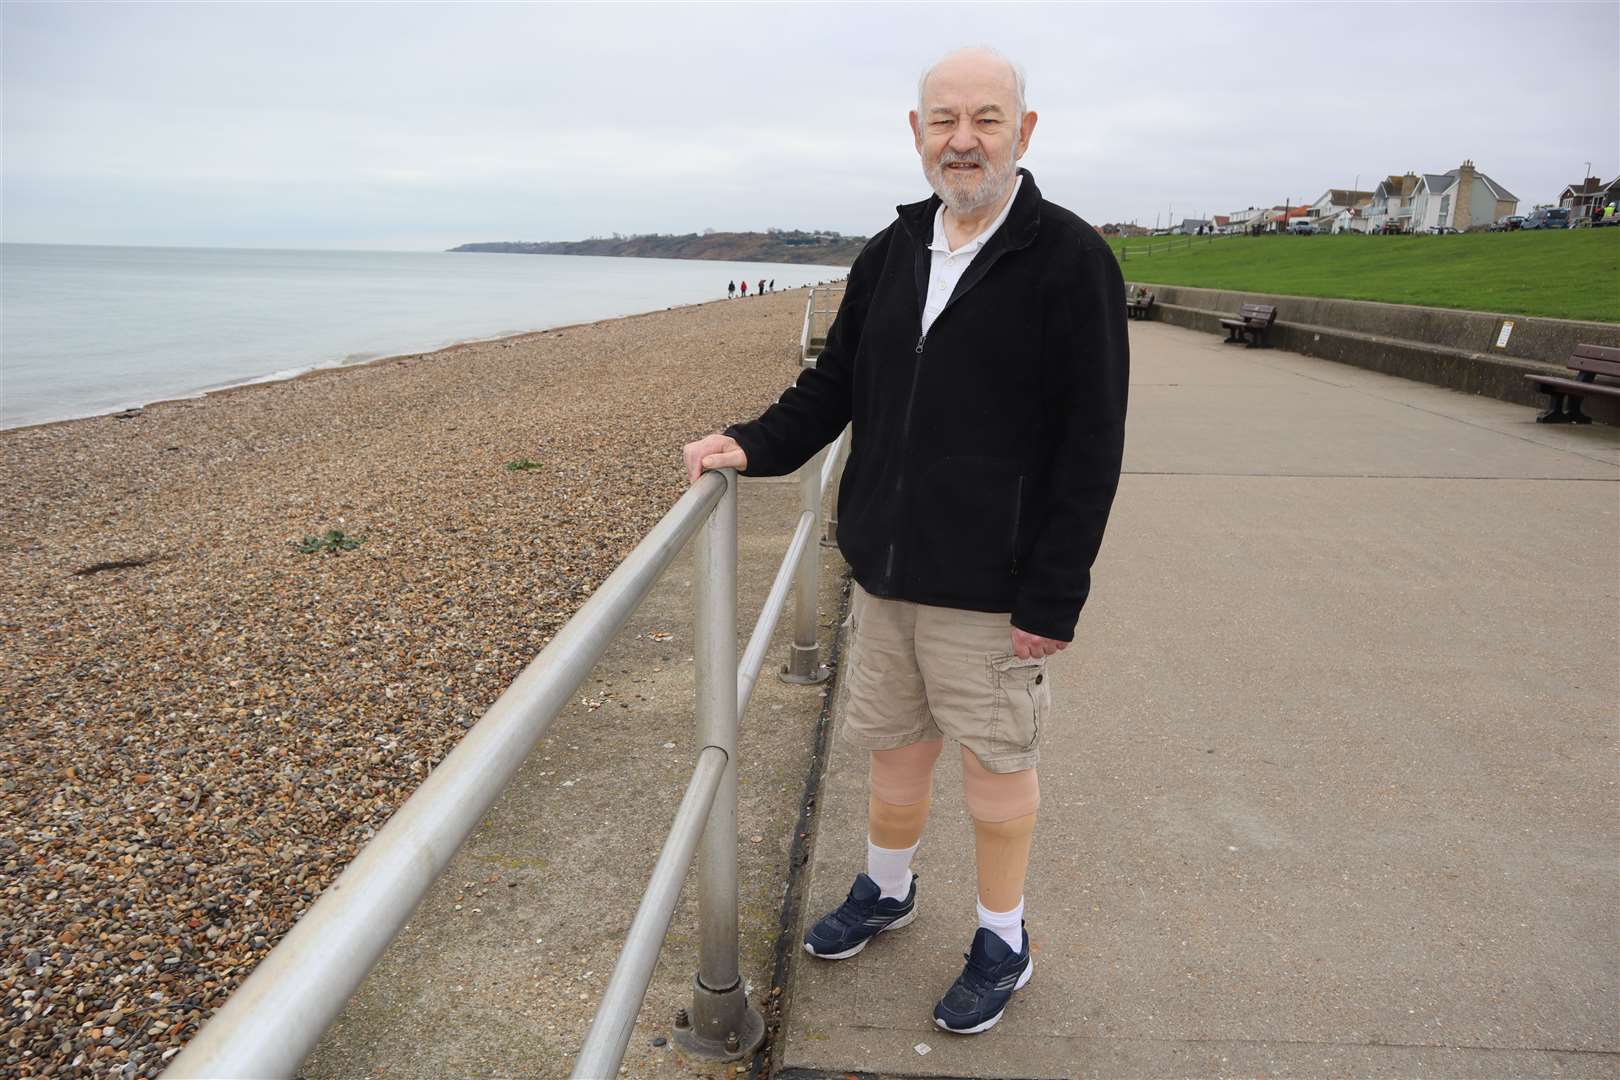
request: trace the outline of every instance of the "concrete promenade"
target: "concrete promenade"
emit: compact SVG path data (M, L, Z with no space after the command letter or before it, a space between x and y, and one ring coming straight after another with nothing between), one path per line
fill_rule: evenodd
M1211 335L1153 323L1132 325L1134 371L1125 476L1076 644L1053 660L1054 715L1043 731L1042 816L1026 898L1037 973L995 1030L974 1038L951 1037L932 1026L930 1007L958 971L974 924L972 843L953 754L942 757L933 819L919 855L921 918L842 964L795 954L777 1077L1620 1077L1620 835L1616 757L1620 610L1620 429L1538 427L1531 409L1289 353L1224 347ZM864 861L865 758L834 740L816 822L804 917L836 905Z

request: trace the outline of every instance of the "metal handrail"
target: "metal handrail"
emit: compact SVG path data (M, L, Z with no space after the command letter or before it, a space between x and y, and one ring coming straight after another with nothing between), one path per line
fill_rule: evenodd
M812 317L816 309L815 289L814 286L808 299L801 333L800 346L800 353L801 361L809 357L809 342L811 331Z
M815 559L808 557L822 498L848 431L801 469L801 516L740 663L736 653L736 476L732 470L705 473L669 510L354 859L164 1072L165 1078L293 1076L444 868L677 554L696 536L696 666L700 748L697 765L576 1065L576 1077L616 1073L701 832L704 856L699 903L703 942L690 1028L675 1032L685 1049L704 1056L734 1058L753 1051L763 1033L763 1022L748 1004L737 968L736 813L736 732L791 586L798 578L800 611L788 682L820 681L792 676L805 652L805 597L810 601L808 656L815 662Z
M800 343L801 362L813 360L811 345L815 315L836 315L839 309L837 305L830 307L818 307L818 296L830 296L834 294L842 294L847 286L840 285L813 286L807 303Z
M626 936L626 942L600 1002L593 1023L575 1063L573 1076L591 1078L610 1077L617 1073L641 1007L689 867L728 764L728 755L718 747L708 746L703 749L645 893Z
M730 473L706 473L673 506L366 845L165 1071L165 1078L292 1077L457 850L495 800L661 574L735 484Z

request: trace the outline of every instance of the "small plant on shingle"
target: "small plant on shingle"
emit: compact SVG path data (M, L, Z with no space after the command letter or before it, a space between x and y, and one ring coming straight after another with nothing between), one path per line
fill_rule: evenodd
M508 471L526 471L541 468L540 463L526 457L508 462L503 467Z
M301 540L292 542L296 550L304 554L323 553L334 553L357 549L363 542L363 538L347 534L338 529L330 529L323 535L306 535Z

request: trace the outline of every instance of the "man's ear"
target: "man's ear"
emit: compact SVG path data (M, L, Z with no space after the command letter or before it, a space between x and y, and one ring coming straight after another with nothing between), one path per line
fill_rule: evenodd
M1020 126L1019 139L1020 145L1015 155L1015 160L1020 158L1027 152L1030 141L1038 119L1037 113L1028 110L1024 115Z
M915 110L908 112L908 119L914 138L914 146L920 155L923 147L922 137L919 122L919 114Z

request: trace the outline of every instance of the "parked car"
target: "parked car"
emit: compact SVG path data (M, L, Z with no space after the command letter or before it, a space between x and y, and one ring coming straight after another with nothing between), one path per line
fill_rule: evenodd
M1487 231L1515 231L1523 227L1525 219L1523 215L1505 215L1489 226Z
M1441 225L1428 226L1425 231L1430 234L1435 235L1445 235L1458 234L1459 230L1453 227Z
M1387 221L1383 223L1378 231L1383 235L1398 235L1403 233L1404 231L1400 223L1396 221Z
M1570 214L1568 208L1560 207L1545 207L1534 210L1526 218L1521 227L1526 230L1543 229L1564 229L1570 226Z
M1288 230L1291 234L1300 235L1312 235L1317 234L1318 230L1315 224L1303 219L1295 219L1289 223Z

